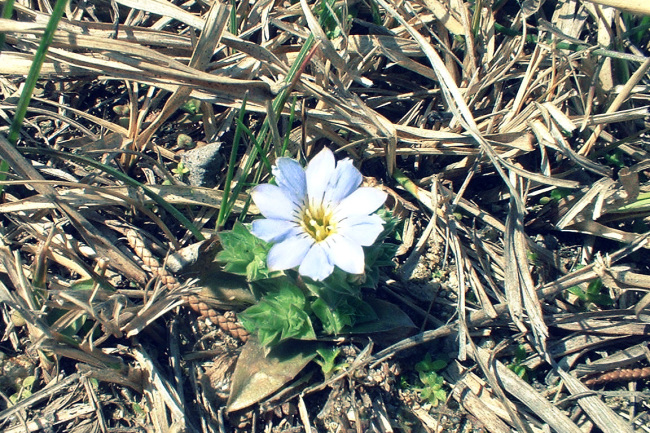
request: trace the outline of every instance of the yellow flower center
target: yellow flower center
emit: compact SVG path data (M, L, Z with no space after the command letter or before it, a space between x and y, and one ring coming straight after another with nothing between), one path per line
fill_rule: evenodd
M302 211L300 215L300 224L307 234L308 234L318 242L322 241L332 234L336 232L336 225L332 220L333 214L332 210L325 206L320 205L316 206L311 206L307 205Z

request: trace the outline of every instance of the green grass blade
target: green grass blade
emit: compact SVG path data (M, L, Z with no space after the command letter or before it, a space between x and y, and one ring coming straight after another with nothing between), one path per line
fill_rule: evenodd
M3 7L1 17L4 19L10 19L12 15L13 11L14 0L6 0ZM0 49L2 49L4 45L6 37L5 33L0 33Z
M304 63L307 58L313 44L316 39L310 34L298 55L296 60L288 72L286 80L287 83L292 83L305 66ZM252 147L250 155L242 171L241 176L234 189L228 205L230 209L241 192L245 182L244 181L249 175L258 156L258 147ZM292 86L287 86L274 98L272 106L277 118L281 116L282 109L284 106L292 89ZM266 117L257 136L257 142L262 144L264 153L268 154L270 143L268 140L268 135L270 131L269 118ZM261 169L259 169L255 176L254 183L258 182L261 175ZM246 204L242 213L243 218L250 202L250 198ZM229 215L226 215L224 218L225 221Z
M57 0L33 60L17 105L15 114L11 124L8 136L8 140L12 145L16 145L27 110L40 73L41 68L44 62L46 53L53 40L53 37L59 22L64 12L68 0ZM7 162L3 160L0 164L0 180L5 180L9 167ZM7 13L10 17L13 9L13 1L10 8L8 2L3 9L3 19ZM4 187L0 185L0 193L3 191Z
M260 144L252 131L237 119L238 128L242 128L240 129L247 134L257 150L260 159L265 168L271 173L272 166L265 154L265 149Z
M41 68L44 62L46 53L53 40L54 33L63 14L67 0L57 0L36 53L25 82L24 88L22 92L16 108L16 112L11 125L8 139L12 144L16 144L33 92L40 74Z
M598 55L611 58L625 60L637 63L642 63L645 59L643 56L630 54L619 51L601 48L597 48L590 51L591 55ZM593 47L587 44L580 44L564 42L558 42L553 45L558 49L569 50L577 52L586 50ZM498 23L494 23L494 28L497 32L504 35L516 37L522 35L516 30L508 28ZM526 35L526 43L538 43L538 37L535 35ZM545 40L546 43L553 44L553 42L549 40Z
M230 31L233 35L237 35L238 33L237 9L237 6L235 0L231 0L230 22Z
M284 138L283 142L280 156L284 156L289 144L290 134L295 118L295 110L297 99L294 95L291 107L290 112L288 123L288 130Z
M248 96L248 94L245 94L240 110L233 140L229 162L228 164L221 207L220 207L217 219L217 230L219 230L223 225L228 215L230 214L229 201L232 180L237 159L238 150L241 139L242 131L239 125L243 125L244 117L246 113L246 107Z

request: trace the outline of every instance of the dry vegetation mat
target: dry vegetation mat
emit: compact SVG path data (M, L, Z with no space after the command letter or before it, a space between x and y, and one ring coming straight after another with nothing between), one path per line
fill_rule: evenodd
M0 430L7 432L247 432L462 432L650 432L650 219L650 31L650 8L644 0L407 0L313 1L123 0L69 1L53 35L17 141L9 133L39 42L48 39L47 25L54 1L3 1L1 61L0 206ZM279 275L266 268L267 243L251 238L250 223L268 208L251 202L250 192L257 184L282 183L277 166L311 161L331 149L339 163L361 171L364 184L388 197L379 212L385 230L375 245L365 245L365 274L341 277L338 268L319 286L290 269L279 273L296 284L265 297L258 282Z

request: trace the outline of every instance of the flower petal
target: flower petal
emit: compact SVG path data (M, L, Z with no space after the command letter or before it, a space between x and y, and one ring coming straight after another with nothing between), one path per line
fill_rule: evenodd
M361 215L349 217L343 220L337 224L337 231L339 234L361 246L368 246L372 245L383 230L383 226L384 222L382 218L375 214L370 215Z
M278 186L289 193L291 197L296 204L300 204L304 201L307 190L305 171L298 161L290 158L281 157L276 160L276 163L272 170Z
M334 266L331 262L326 250L322 247L324 247L323 243L315 243L311 248L304 258L299 268L299 272L300 274L311 278L317 281L321 281L328 277L333 272Z
M362 181L362 175L353 164L351 159L347 158L338 162L334 173L329 182L325 196L326 200L335 204L339 202L349 195L358 188Z
M261 184L254 187L251 192L252 198L262 214L265 218L275 219L292 220L298 209L297 204L292 202L283 189L277 186L269 184Z
M293 231L299 228L297 224L286 220L272 219L257 219L252 222L252 227L251 232L257 237L267 242L278 242L283 240Z
M310 203L321 204L330 179L333 175L335 171L335 159L333 153L327 148L325 148L315 156L309 163L305 171L308 196Z
M327 246L329 258L334 262L334 264L346 272L353 274L363 274L365 267L365 262L363 249L360 245L340 235L332 235L325 242Z
M267 256L267 265L270 271L275 271L284 270L293 268L301 264L314 242L310 237L297 235L287 238L283 241L273 246L270 250Z
M387 194L377 188L369 187L362 187L357 189L340 202L335 211L335 216L337 220L341 220L347 217L357 215L369 215L378 209L385 201L387 197Z

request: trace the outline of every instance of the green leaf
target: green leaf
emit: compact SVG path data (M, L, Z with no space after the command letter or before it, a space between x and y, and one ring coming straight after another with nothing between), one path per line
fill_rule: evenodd
M259 303L250 307L240 314L239 318L243 326L252 333L256 333L261 344L267 346L275 345L283 341L291 338L307 340L312 340L316 337L310 317L305 310L306 302L304 293L297 287L284 278L273 280L269 285L276 291L266 294Z
M92 290L95 288L96 282L91 278L83 278L85 279L80 279L75 281L70 285L69 289L74 290Z
M195 114L199 113L200 107L200 101L196 99L191 99L181 105L180 110L190 114Z
M80 330L84 327L88 318L87 314L81 314L77 319L73 321L65 328L59 332L64 335L72 337L78 334Z
M419 392L421 398L429 402L434 406L437 406L440 401L445 401L447 397L447 392L443 389L444 383L444 378L433 371L426 372L424 371L419 371L419 377L420 381L423 385Z
M333 372L340 368L340 366L337 366L335 362L336 359L341 352L340 348L330 347L332 348L321 348L316 350L317 354L322 358L314 361L320 365L324 375L327 379L331 376Z
M586 290L581 289L579 286L574 286L567 289L570 293L574 295L584 304L595 304L599 306L610 306L614 304L614 300L610 297L608 293L603 293L603 284L601 279L597 278L589 283Z
M288 326L283 327L280 337L281 340L286 340L292 338L314 340L316 337L310 318L303 308L295 305L290 305L286 316L287 320Z
M603 286L602 279L598 278L589 283L587 291L588 296L589 295L599 295Z
M552 200L558 201L569 196L571 192L571 190L563 188L558 188L552 191L551 190L550 196Z
M425 359L417 363L415 366L416 371L421 372L432 372L439 371L447 367L447 362L443 359L438 359L432 360L430 353L425 354Z
M575 296L582 301L587 301L587 294L578 286L573 286L569 288L568 287L567 291Z
M439 401L446 401L447 397L447 392L443 389L439 389L434 391L434 397Z
M258 402L281 388L295 377L316 355L318 343L304 342L297 344L293 341L283 343L268 350L255 337L251 337L246 343L238 360L232 376L232 384L231 391L226 407L228 412L240 410Z
M7 137L10 146L14 146L17 142L31 99L39 77L42 66L45 62L47 50L52 43L58 24L66 10L67 0L57 0L55 4L51 9L50 15L45 30L40 38L39 45L33 57L29 72L23 85L19 100L16 106L14 116L9 129ZM9 169L11 165L6 159L0 162L0 181L6 180L6 173ZM13 2L6 1L4 6L2 14L4 18L10 18L13 10ZM0 38L0 47L4 46L5 37L4 32ZM4 185L0 185L0 193L4 192Z
M337 268L335 268L331 275L323 281L317 282L311 280L307 278L303 279L305 285L315 296L325 298L335 296L353 296L357 298L361 298L361 295L359 287L351 284L348 280L349 274Z
M318 298L311 304L311 309L321 322L323 330L326 334L331 334L336 335L341 333L346 326L352 326L352 312L348 311L344 308L330 307L322 298Z
M521 344L519 344L515 349L515 360L519 362L523 361L527 356L527 353L525 345Z
M351 333L385 333L389 332L398 336L405 334L416 328L410 317L395 305L386 301L375 299L368 299L365 303L371 308L377 318L375 319L355 325L351 330Z
M443 385L444 381L443 377L439 375L433 371L419 371L419 377L420 381L426 386L432 388L439 388Z
M36 380L36 376L28 376L24 378L22 384L23 388L27 390L31 390Z
M246 276L248 281L253 281L268 278L272 276L266 265L266 258L271 245L253 235L242 223L236 222L232 230L220 232L219 237L223 250L217 254L217 260L225 263L224 270L234 274Z
M420 391L420 397L425 400L429 400L433 395L433 391L431 389L427 388L426 388Z

